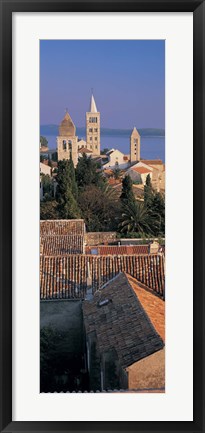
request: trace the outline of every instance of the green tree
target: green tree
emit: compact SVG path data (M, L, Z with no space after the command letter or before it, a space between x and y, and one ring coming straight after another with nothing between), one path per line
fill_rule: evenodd
M123 180L122 183L122 192L120 198L123 204L126 203L131 203L135 201L135 199L132 187L133 183L131 177L128 175L126 175Z
M59 219L58 207L58 203L54 200L50 201L42 201L40 204L40 218L41 220L54 219Z
M148 235L152 234L152 228L154 223L147 209L142 203L135 200L134 201L125 203L123 207L121 219L119 226L120 231L127 233L132 232L136 232L140 234L140 235L144 234Z
M153 231L156 236L163 235L165 234L165 201L163 195L158 192L157 191L154 195L152 202L152 206L151 211L153 216L155 220L155 226Z
M46 137L42 136L40 136L40 142L42 147L48 147L48 139L47 141Z
M53 183L52 179L49 175L41 174L41 181L43 189L43 191L44 201L51 200L52 200L53 196Z
M71 191L74 197L77 199L78 195L78 186L77 186L75 170L72 158L72 156L70 153L70 160L68 162L68 166L70 174L70 179L71 185L70 183L71 189Z
M104 178L102 177L102 173L98 168L98 167L97 163L85 154L83 154L83 155L79 160L76 169L76 177L77 183L79 188L84 188L88 185L89 185L93 184L102 187L105 182Z
M59 161L58 168L58 172L56 177L57 185L56 196L56 200L58 204L58 210L59 214L62 219L77 218L81 217L81 213L74 195L75 193L77 196L77 187L75 181L75 174L72 160L65 160Z
M95 185L88 185L83 189L82 189L79 195L79 205L81 209L83 217L85 221L88 231L103 231L116 230L118 226L119 221L120 211L119 200L117 199L116 192L111 188L105 185L103 189Z
M122 175L122 171L119 167L115 167L115 169L113 171L113 175L115 179L120 179Z
M152 203L154 195L154 192L152 186L150 174L148 174L146 178L146 182L144 186L144 203L147 208L151 208L152 207Z

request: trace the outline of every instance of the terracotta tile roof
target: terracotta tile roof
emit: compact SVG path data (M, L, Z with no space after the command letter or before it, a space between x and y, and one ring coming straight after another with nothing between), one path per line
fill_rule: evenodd
M144 309L148 315L153 325L164 342L165 340L165 302L155 294L147 289L142 287L138 281L129 275L127 275L128 280L136 294Z
M109 179L108 180L108 184L111 185L118 185L118 184L122 185L120 180L118 179L111 178Z
M125 272L127 273L163 297L165 296L164 256L151 254L147 255L92 255L72 255L49 256L40 256L40 293L41 299L66 298L84 298L87 285L88 265L89 263L90 276L92 283L92 287L94 292L120 272Z
M83 312L86 334L96 331L98 348L101 354L113 348L116 352L119 360L122 367L125 368L142 359L160 350L164 347L164 343L154 327L147 313L144 309L136 294L133 290L125 274L121 273L116 278L111 281L103 288L95 293L92 300L83 302ZM104 300L105 304L100 305Z
M72 254L82 254L84 251L84 235L56 235L52 236L41 236L42 254L43 254L47 256L63 255Z
M133 167L132 170L139 173L140 174L151 173L151 170L146 168L147 167L143 167L139 166L140 167Z
M158 159L159 160L155 159L157 160L146 160L142 159L144 160L139 160L143 163L149 165L163 165L163 164L162 160Z
M113 175L113 170L109 169L105 169L104 168L103 173L109 175Z
M71 219L69 220L41 220L40 223L40 235L42 236L55 235L59 235L80 234L84 235L85 231L85 227L84 220L82 219Z
M78 152L83 154L84 153L90 153L88 154L92 153L92 151L86 148L83 147L79 149Z
M149 252L149 246L147 245L123 245L117 246L119 245L112 245L104 246L98 245L100 246L86 246L85 250L86 254L92 254L92 250L95 249L97 250L97 254L102 255L122 255L127 254L125 255L140 254L148 254Z

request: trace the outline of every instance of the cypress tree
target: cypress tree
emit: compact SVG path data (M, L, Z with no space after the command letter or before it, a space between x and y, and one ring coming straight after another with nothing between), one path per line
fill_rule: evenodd
M58 210L59 214L62 219L79 218L81 214L76 200L73 194L77 193L75 183L75 173L73 163L72 161L64 160L63 161L59 161L58 166L58 173L56 178L57 182L56 200L58 204Z
M144 186L144 203L147 208L151 208L152 206L152 205L154 194L152 186L150 174L148 174L146 178L146 182Z
M128 203L134 202L135 200L135 198L132 187L133 183L131 177L128 175L126 175L123 180L122 183L122 192L120 198L123 204Z

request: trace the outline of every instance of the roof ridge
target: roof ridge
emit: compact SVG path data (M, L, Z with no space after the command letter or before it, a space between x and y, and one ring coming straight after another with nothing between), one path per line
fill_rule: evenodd
M149 323L157 335L160 339L163 344L163 348L165 345L165 344L162 338L156 329L150 318L138 296L134 290L131 285L128 276L127 278L127 274L125 274L126 278L128 282L128 284L131 289L133 293L137 299L143 311L143 312ZM138 281L137 279L136 281Z

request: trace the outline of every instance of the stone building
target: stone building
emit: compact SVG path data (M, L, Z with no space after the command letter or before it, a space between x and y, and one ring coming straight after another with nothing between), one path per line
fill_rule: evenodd
M86 113L86 134L87 148L93 152L93 154L100 155L100 112L98 112L93 94L91 97L90 110L90 111Z
M164 339L164 301L137 281L121 272L91 297L83 302L83 313L86 336L87 356L87 361L90 380L90 388L94 390L133 389L137 391L164 391L165 383L165 362Z
M125 169L129 166L129 162L127 156L117 149L110 149L106 154L107 158L107 162L104 164L103 165L103 170L109 169L117 169L115 168Z
M140 159L140 135L135 126L131 134L130 139L130 163L141 160Z
M59 136L57 136L57 148L58 160L69 159L72 155L72 161L73 159L74 166L76 166L78 161L78 138L76 135L76 128L68 112L66 111L65 115L59 127Z

